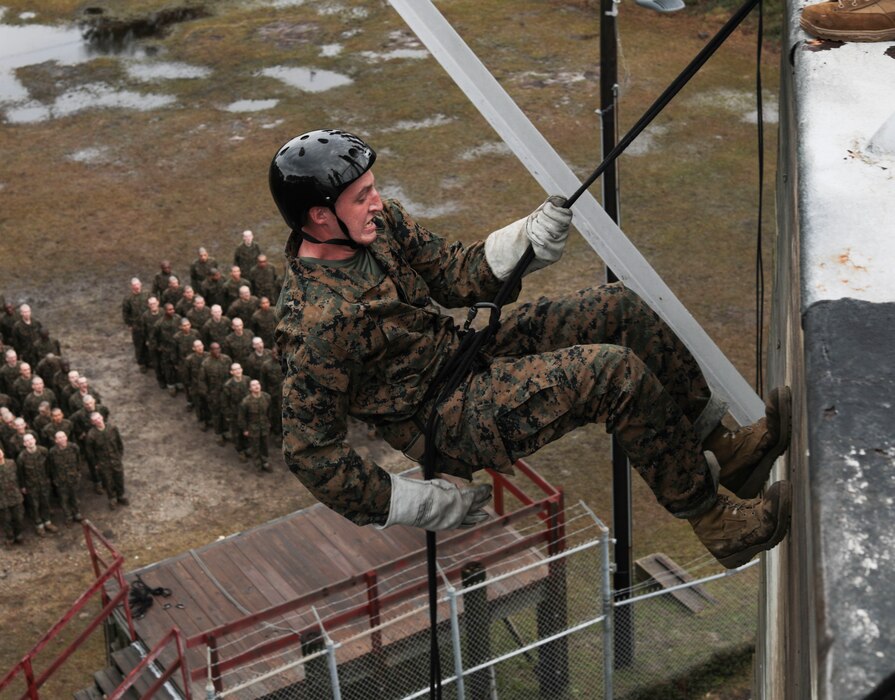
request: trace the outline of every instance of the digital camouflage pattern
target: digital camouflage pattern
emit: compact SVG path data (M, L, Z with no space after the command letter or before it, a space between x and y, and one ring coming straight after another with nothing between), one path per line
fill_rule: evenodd
M222 348L227 337L230 333L231 321L228 317L222 316L220 320L216 321L211 317L203 326L201 332L202 338L207 348L210 348L211 343L216 342L220 344Z
M27 495L26 503L32 519L36 526L50 520L50 505L51 485L48 467L48 449L38 445L32 453L23 448L16 457L19 483L26 489Z
M66 519L70 521L74 515L81 511L77 494L81 475L81 458L80 451L77 445L70 443L64 448L54 446L48 450L48 462L50 477L55 488Z
M195 259L190 267L190 275L191 285L198 293L202 284L209 276L212 269L218 267L216 260L210 256L204 261L199 258Z
M255 240L250 245L246 245L244 242L240 242L236 247L234 251L233 263L240 268L243 277L247 276L255 266L257 259L262 253L260 246Z
M254 335L263 339L266 348L272 348L275 343L275 332L278 321L273 307L266 309L259 309L253 313L250 326ZM276 303L275 299L270 303Z
M23 528L24 512L23 504L24 500L18 480L16 464L11 460L3 458L0 462L0 524L8 543L17 540L21 540Z
M271 397L263 390L257 398L250 393L242 399L239 408L238 417L239 429L248 434L245 438L245 444L250 457L261 470L268 470L268 439L270 432L270 414Z
M93 427L88 431L85 442L88 461L95 465L102 484L109 499L113 500L125 495L123 459L124 445L117 427L107 424L103 430Z
M200 366L199 379L199 391L207 402L215 432L218 436L226 431L222 389L229 376L230 366L233 362L229 356L222 354L216 358L209 352Z
M683 518L714 500L714 486L701 451L701 439L723 417L724 405L714 401L695 359L650 308L620 283L586 290L558 299L523 304L505 317L500 330L478 369L437 407L441 419L436 437L439 456L437 470L466 478L485 466L510 472L512 463L582 424L605 421L665 508ZM284 453L289 466L318 499L359 524L385 522L390 492L389 477L380 467L364 460L345 443L348 415L369 423L395 448L411 452L435 400L423 401L427 388L460 342L456 326L431 303L454 307L492 299L500 286L484 259L483 244L449 244L412 221L398 203L387 200L380 222L380 234L369 249L385 274L370 282L346 270L291 259L284 302L285 313L276 333L286 361L284 420Z
M221 345L222 351L232 357L234 362L243 364L249 355L253 350L252 345L252 336L244 329L241 335L232 332L226 337Z

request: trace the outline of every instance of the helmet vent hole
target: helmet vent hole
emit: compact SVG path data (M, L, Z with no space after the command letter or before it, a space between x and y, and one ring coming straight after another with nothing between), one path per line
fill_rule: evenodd
M329 139L321 138L319 138L318 141L320 143L325 144L329 142Z
M304 147L301 147L298 154L299 156L300 157L305 155L305 151Z
M349 149L348 153L351 158L352 158L356 157L357 153L357 149L353 147Z

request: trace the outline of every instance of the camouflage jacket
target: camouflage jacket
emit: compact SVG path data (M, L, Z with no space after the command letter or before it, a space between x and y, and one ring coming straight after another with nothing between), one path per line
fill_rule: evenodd
M273 265L269 263L264 267L256 266L249 275L252 287L253 294L259 297L265 296L274 304L278 298L281 284L277 271Z
M19 482L32 493L50 488L48 465L48 451L45 447L37 446L34 452L29 452L25 449L21 450L16 458L18 469Z
M233 376L225 382L222 389L222 394L223 410L226 415L230 416L231 420L237 420L241 401L249 394L249 384L250 380L247 376L243 375L241 379L237 381Z
M254 335L262 338L266 348L272 347L274 343L274 335L277 323L276 313L272 307L268 309L259 309L253 313L251 320L251 328ZM273 304L277 300L273 300Z
M18 471L15 462L9 459L5 459L0 462L0 508L12 507L23 503L23 496L18 479Z
M258 398L249 394L244 397L239 405L238 422L240 430L249 432L253 436L262 436L270 433L270 422L269 411L271 399L268 393L262 391Z
M211 355L204 353L200 355L193 351L185 360L183 364L185 371L184 376L185 384L189 390L197 395L202 395L200 380L200 375L201 367L206 358Z
M453 319L439 311L434 302L449 308L492 300L502 286L485 260L483 241L471 244L450 243L414 222L398 202L389 199L377 220L378 236L368 248L384 273L373 283L345 269L307 263L290 256L290 270L284 285L283 314L276 337L287 368L283 396L284 455L288 466L316 498L359 525L385 522L391 489L389 474L371 461L363 458L345 442L349 415L375 426L395 448L404 449L417 433L407 431L430 385L457 348L461 339ZM291 240L286 252L294 256L295 244Z
M229 356L221 354L217 359L209 353L200 365L199 376L199 383L200 395L204 396L210 400L217 400L226 381L228 380L230 368L232 361Z
M206 349L210 349L211 343L216 342L220 344L223 351L223 346L226 339L230 332L231 321L228 317L222 316L220 320L216 322L212 317L203 325L201 333Z
M190 267L190 278L191 284L197 292L200 292L200 288L202 284L209 275L212 269L218 267L217 262L213 257L209 257L204 261L198 258L194 260Z
M141 317L146 311L149 292L140 292L135 294L131 292L124 297L122 304L122 318L125 325L129 327L137 326L141 324Z
M233 331L227 336L222 344L222 351L232 357L234 362L242 364L248 356L253 351L252 344L252 337L250 333L244 330L242 335L238 335Z
M45 425L40 432L42 440L42 444L46 446L53 446L55 438L56 432L63 432L68 438L72 438L73 428L73 424L71 420L64 418L58 423L50 422Z
M86 439L86 450L92 463L99 466L110 466L120 468L123 454L123 443L119 431L115 426L107 424L103 430L99 430L94 426L88 431Z
M245 374L251 378L261 381L262 369L263 364L270 358L272 354L271 350L264 348L260 355L253 350L244 360L242 364Z
M63 449L57 446L50 448L48 454L49 473L54 484L75 485L80 481L80 468L81 460L80 451L77 445L70 443Z

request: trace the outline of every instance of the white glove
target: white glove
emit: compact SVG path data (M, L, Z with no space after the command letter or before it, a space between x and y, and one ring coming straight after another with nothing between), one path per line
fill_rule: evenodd
M528 216L490 234L485 242L485 257L496 277L501 280L507 279L529 245L533 248L535 258L526 269L525 274L541 269L556 261L561 257L572 219L572 210L564 207L565 199L558 195L552 195L542 205Z
M391 501L387 520L383 528L398 524L408 525L432 531L460 528L467 528L484 521L490 517L484 509L485 504L491 499L492 486L488 483L462 489L446 480L437 478L428 481L413 479L391 474Z

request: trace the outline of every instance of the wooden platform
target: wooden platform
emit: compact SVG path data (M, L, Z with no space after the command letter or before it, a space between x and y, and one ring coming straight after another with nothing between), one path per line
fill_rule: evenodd
M324 506L318 504L280 519L126 574L131 583L139 576L148 586L170 588L170 598L157 597L143 618L135 621L138 636L148 649L176 625L188 637L326 588L352 577L359 577L347 590L322 596L314 605L321 618L367 602L367 591L363 575L390 562L378 583L380 597L425 577L425 540L423 531L399 526L384 530L356 526ZM222 658L229 658L269 639L313 626L317 619L309 605L284 618L276 619L220 640ZM471 529L461 546L444 544L438 548L442 566L449 567L518 541L521 536L509 526L478 535ZM547 566L541 565L488 587L490 600L519 598L520 606L533 603L518 594L538 588L538 584L547 574ZM382 646L407 649L407 645L395 644L427 631L427 615L417 614L382 630ZM300 658L300 649L294 648L285 654L224 675L226 687L271 671ZM371 652L370 635L346 643L339 651L340 667ZM302 679L305 671L300 665L258 686L258 696ZM513 570L542 559L531 547L512 557ZM190 669L206 668L205 648L188 651ZM349 629L332 631L333 637L357 635L369 627L369 620L361 619ZM413 608L406 604L382 608L382 619L391 619ZM192 683L195 696L203 697L204 681ZM171 649L160 658L163 665L175 657ZM414 599L413 607L423 607L426 600ZM493 575L501 567L498 563L488 571Z

